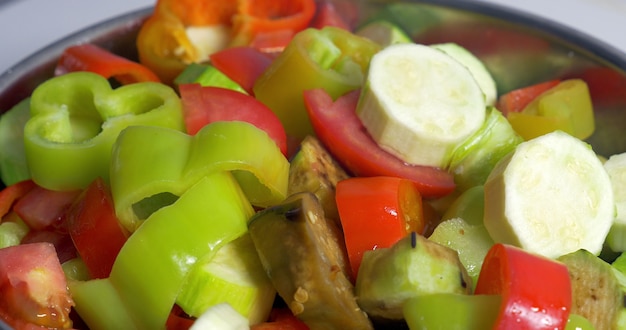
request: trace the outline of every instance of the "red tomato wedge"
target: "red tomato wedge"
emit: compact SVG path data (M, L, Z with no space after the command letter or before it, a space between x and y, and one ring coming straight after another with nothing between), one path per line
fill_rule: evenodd
M128 235L121 227L116 216L110 191L102 179L98 178L87 187L78 197L68 212L67 221L67 228L78 253L84 262L92 278L104 278L108 277L114 262L120 250L126 241Z
M276 115L265 105L251 96L235 91L223 88L203 86L199 84L183 84L179 86L187 131L190 134L194 134L207 124L217 121L242 121L247 122L265 131L276 143L285 156L287 152L287 138L284 128Z
M502 303L497 321L494 329L565 329L571 309L572 298L571 283L567 267L560 262L530 253L518 247L497 243L488 251L481 269L474 294L497 294L502 295Z
M60 225L64 222L67 210L79 194L81 190L61 191L50 190L39 186L35 186L15 203L13 209L30 228L36 230L41 230Z
M413 181L423 198L433 198L445 196L453 191L455 187L453 176L444 170L433 167L408 165L398 158L380 148L368 133L356 115L355 110L360 91L356 90L339 97L335 102L323 89L315 89L304 92L305 105L313 127L317 136L335 158L349 171L356 176L392 176L404 178Z
M13 328L19 329L38 328L38 327L67 329L73 327L69 314L74 303L68 291L66 279L54 248L50 243L34 243L32 244L24 244L0 249L0 291L2 295L0 302L0 317Z
M55 75L60 75L71 72L78 71L86 71L96 73L108 79L113 78L122 84L128 84L147 81L160 82L158 76L145 66L141 64L115 54L105 49L93 44L82 44L69 47L62 53L55 70Z
M355 281L364 252L375 249L390 247L411 232L423 233L425 225L421 197L412 181L396 177L356 177L343 180L337 183L335 197L342 227L348 256L352 271L352 279Z
M505 117L512 112L522 112L527 105L544 92L554 87L560 83L560 79L556 79L513 90L499 97L496 106L496 108L502 112Z
M0 218L4 217L12 208L15 202L25 195L37 185L31 180L23 180L25 181L18 182L6 187L0 191Z
M211 64L225 75L241 86L248 94L253 95L253 86L256 81L272 62L272 56L265 53L258 49L253 47L242 46L228 48L214 53L210 55ZM266 33L264 37L270 37ZM278 38L278 34L273 36ZM282 33L280 32L272 32L275 33Z

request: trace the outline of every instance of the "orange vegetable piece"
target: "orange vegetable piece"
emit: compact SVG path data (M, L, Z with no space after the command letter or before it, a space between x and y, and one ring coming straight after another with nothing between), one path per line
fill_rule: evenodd
M234 34L233 45L247 45L257 34L283 30L290 30L297 32L308 27L315 14L316 8L315 0L242 0L239 5L238 12L233 18L233 30Z

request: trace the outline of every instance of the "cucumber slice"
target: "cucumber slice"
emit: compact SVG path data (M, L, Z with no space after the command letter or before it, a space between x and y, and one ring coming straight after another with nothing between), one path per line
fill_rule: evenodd
M211 329L220 330L246 330L250 329L247 319L227 303L222 303L215 305L208 309L199 317L196 320L189 329L192 330L213 330Z
M621 252L626 251L626 153L613 155L604 163L604 167L608 173L611 181L614 195L616 210L616 216L613 224L607 237L606 243L611 250L615 252Z
M206 260L200 260L190 271L182 287L181 292L177 298L178 305L188 314L199 318L209 309L220 304L225 303L246 319L246 324L257 324L267 319L275 298L276 292L271 282L265 273L249 233L245 234L219 249L215 254Z
M585 249L597 255L601 250L614 218L614 199L610 179L601 162L588 144L561 131L555 131L520 144L493 169L484 186L485 200L484 224L494 241L516 245L532 252L553 258L581 249Z
M445 53L428 46L410 43L390 45L372 57L367 79L356 109L358 116L374 140L384 149L410 164L432 166L446 168L449 162L454 149L467 138L480 129L484 121L486 105L482 91L471 73L464 65Z
M472 187L484 184L488 176L497 163L501 159L509 153L513 151L517 145L523 142L523 138L512 128L508 120L495 107L487 106L487 116L481 128L474 134L456 148L450 160L449 171L454 174L454 180L457 185L457 190L463 192Z
M455 43L443 43L441 44L435 44L430 46L451 56L465 66L473 75L485 96L486 105L494 105L497 99L497 90L495 80L485 66L478 58L465 48Z
M441 293L468 294L472 291L471 280L459 259L457 252L449 248L429 240L413 232L389 248L380 248L365 252L356 281L355 287L358 304L374 320L400 320L404 319L403 306L409 299L422 295Z
M390 22L383 20L377 20L369 23L359 28L355 33L356 34L367 38L377 43L383 47L398 43L409 43L413 42L412 40L404 30L398 26Z
M433 233L428 239L432 241L448 247L457 252L460 260L466 269L468 274L472 278L472 283L476 284L481 270L483 261L488 251L494 243L484 225L472 225L461 218L454 218L441 222L435 229Z

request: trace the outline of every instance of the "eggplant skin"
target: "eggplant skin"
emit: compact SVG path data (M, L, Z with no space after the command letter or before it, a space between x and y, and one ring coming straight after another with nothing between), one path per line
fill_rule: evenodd
M361 310L356 301L354 287L341 267L342 260L338 256L343 255L331 223L324 217L324 213L319 201L312 192L300 192L292 195L280 204L261 211L254 215L249 223L249 231L263 266L281 298L285 301L293 313L313 330L318 329L373 329L373 325L365 312Z

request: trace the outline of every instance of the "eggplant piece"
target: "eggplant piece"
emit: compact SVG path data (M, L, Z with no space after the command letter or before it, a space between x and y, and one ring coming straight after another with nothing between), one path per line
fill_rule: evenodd
M357 304L352 283L341 269L341 257L345 253L336 239L335 234L325 217L320 202L314 194L309 192L300 192L292 195L280 204L258 212L249 222L249 231L263 266L281 298L286 302L291 311L311 329L374 329L366 313L361 310Z
M317 198L322 208L329 227L333 231L332 236L340 246L343 253L338 255L339 265L348 278L352 278L351 273L351 269L348 258L343 237L343 231L340 220L335 199L337 182L350 177L347 173L330 154L316 137L308 135L300 144L299 149L290 162L290 167L288 185L288 196L302 192L309 192L314 194Z
M301 143L298 151L291 161L289 174L288 189L288 196L300 192L313 192L319 200L325 213L326 217L332 219L340 227L341 225L335 199L336 184L340 181L351 177L330 154L316 137L311 136L307 136Z

